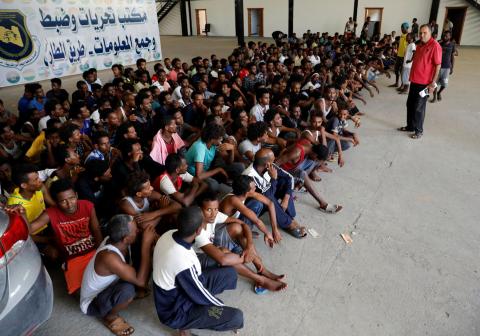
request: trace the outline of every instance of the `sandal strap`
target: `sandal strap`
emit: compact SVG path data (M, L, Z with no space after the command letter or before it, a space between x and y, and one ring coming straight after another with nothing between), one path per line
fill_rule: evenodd
M104 323L109 330L113 333L118 336L126 335L130 335L134 332L134 328L125 321L122 317L119 316L112 321L108 323Z

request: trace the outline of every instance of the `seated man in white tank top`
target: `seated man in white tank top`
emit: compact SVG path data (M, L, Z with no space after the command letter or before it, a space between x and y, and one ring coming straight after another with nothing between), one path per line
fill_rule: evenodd
M178 212L182 208L180 204L161 194L153 190L147 173L143 171L135 171L129 175L127 183L126 192L127 196L122 199L119 204L120 210L122 213L134 216L141 229L151 225L156 226L159 222L162 216L168 215Z
M135 286L146 288L151 264L151 249L156 237L155 231L152 226L144 230L141 251L142 255L140 267L138 272L124 260L130 246L137 238L137 226L131 215L115 215L108 224L108 236L97 250L95 255L90 261L85 270L83 277L80 296L80 308L84 314L101 318L108 329L116 335L129 335L134 332L134 328L118 315L118 311L126 309L135 297Z

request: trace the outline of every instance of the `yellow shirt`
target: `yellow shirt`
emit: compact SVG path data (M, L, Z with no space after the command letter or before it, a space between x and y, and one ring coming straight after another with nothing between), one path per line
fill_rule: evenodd
M397 52L397 56L403 58L405 54L406 50L407 44L406 38L407 34L402 34L400 37L399 44Z
M31 159L31 161L36 163L40 161L40 156L41 152L45 149L44 143L45 139L45 133L43 130L34 140L25 155L26 156Z
M33 195L31 199L25 199L20 193L17 187L7 200L8 205L20 204L25 208L27 220L31 223L41 215L46 208L42 191L36 191L34 195ZM46 224L45 226L33 233L34 234L38 233L45 229L47 226Z

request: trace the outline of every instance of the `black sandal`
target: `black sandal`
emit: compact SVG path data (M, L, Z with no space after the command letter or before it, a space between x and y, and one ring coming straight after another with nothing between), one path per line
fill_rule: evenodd
M306 232L305 228L298 227L294 229L286 229L285 231L294 237L298 239L301 239L306 237L307 236L307 232Z
M413 131L406 126L402 127L396 129L399 131L406 132L410 132Z

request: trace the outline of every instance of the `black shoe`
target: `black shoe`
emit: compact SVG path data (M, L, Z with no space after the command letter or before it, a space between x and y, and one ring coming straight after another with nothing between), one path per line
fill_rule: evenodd
M407 126L404 126L396 129L399 131L406 132L413 132L413 129L408 128Z
M412 134L410 137L413 139L420 139L423 135L423 133L414 133L416 134Z

